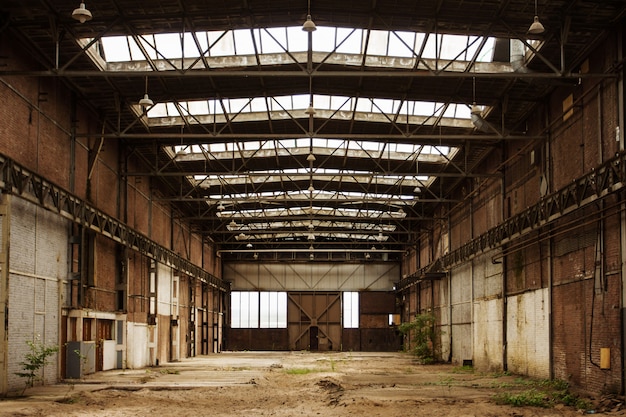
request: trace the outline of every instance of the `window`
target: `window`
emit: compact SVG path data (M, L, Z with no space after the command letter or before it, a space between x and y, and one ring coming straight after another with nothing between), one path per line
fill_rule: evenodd
M287 296L286 292L260 292L260 328L287 328L287 323L286 313L287 311Z
M231 328L287 328L287 296L286 292L231 292Z
M343 328L359 328L359 292L343 292Z

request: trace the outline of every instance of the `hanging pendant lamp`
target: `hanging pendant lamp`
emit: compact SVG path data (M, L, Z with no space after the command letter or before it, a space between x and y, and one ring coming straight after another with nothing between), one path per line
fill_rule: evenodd
M80 2L79 8L74 9L72 13L72 18L80 22L81 23L83 23L92 19L92 14L86 7L84 2Z
M542 23L539 21L537 9L537 0L535 0L535 12L534 19L527 32L527 33L532 35L536 35L544 33L545 29Z

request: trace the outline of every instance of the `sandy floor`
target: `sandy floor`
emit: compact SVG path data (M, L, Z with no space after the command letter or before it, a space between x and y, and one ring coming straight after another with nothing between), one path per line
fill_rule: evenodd
M498 405L493 397L498 393L541 392L542 386L539 382L508 375L482 374L450 365L419 365L411 356L400 353L356 353L246 352L242 353L225 353L185 360L150 369L100 372L75 383L29 388L23 397L11 397L0 400L0 416L232 416L435 416L506 416L525 417L578 416L582 414L626 415L620 398L589 399L590 412L559 404L548 408L525 406Z

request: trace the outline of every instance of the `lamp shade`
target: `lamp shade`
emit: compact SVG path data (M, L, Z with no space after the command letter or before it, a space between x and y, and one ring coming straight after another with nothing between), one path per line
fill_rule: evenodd
M312 21L311 16L312 15L307 15L306 21L304 23L302 27L302 30L306 32L312 32L316 30L316 26L314 22Z
M84 2L80 2L79 8L74 9L74 10L71 15L73 19L77 20L81 23L83 23L92 19L92 13L87 9L86 8Z
M535 14L533 23L530 26L528 30L528 34L530 34L535 35L544 33L545 29L543 25L539 20L538 15L537 17Z
M150 107L154 105L154 103L149 97L147 93L146 93L142 99L140 99L139 104L140 105L145 108L146 108Z

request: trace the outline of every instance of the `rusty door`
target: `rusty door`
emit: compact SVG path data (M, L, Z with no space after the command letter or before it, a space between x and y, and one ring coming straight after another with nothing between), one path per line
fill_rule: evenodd
M302 350L337 351L341 349L341 294L337 292L289 292L288 297L288 308L287 313L290 347L294 350Z

